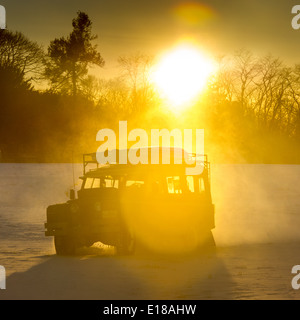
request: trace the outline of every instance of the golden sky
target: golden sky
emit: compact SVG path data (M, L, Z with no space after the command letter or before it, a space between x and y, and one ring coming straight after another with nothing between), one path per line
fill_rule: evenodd
M243 48L249 49L258 54L266 54L270 53L283 59L289 64L300 63L300 31L293 30L291 26L292 15L291 11L293 6L298 2L294 0L218 0L196 1L172 0L62 0L0 0L0 4L5 6L7 14L7 24L9 29L21 31L31 39L37 41L47 47L50 40L69 34L72 29L71 22L78 10L86 12L93 22L93 32L98 35L98 48L106 62L103 74L113 73L117 64L116 60L121 55L133 53L138 51L155 55L173 45L183 37L191 37L205 50L216 56L232 53L236 50Z

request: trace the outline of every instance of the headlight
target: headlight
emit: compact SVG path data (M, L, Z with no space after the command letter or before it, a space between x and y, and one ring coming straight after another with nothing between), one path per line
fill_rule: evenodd
M76 203L72 203L70 206L70 212L73 214L75 214L79 212L79 207Z
M95 211L100 212L101 210L101 203L100 202L96 202L94 205L94 207Z

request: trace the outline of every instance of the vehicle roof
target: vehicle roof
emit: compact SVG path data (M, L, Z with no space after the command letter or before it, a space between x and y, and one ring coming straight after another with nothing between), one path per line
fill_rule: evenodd
M185 175L185 171L186 167L183 165L145 165L141 164L135 165L112 164L104 165L96 169L92 169L84 174L85 177L98 177L111 176L115 177L124 176L128 176L143 177L150 174L155 175L167 176L180 175Z
M148 149L148 164L140 164L134 165L129 163L125 164L116 163L110 164L100 165L97 160L97 153L83 154L84 175L90 177L96 177L112 175L113 176L136 175L144 176L150 172L154 174L167 175L184 175L186 168L192 168L196 165L201 166L209 171L209 163L206 155L202 155L188 154L183 148L165 147L145 147L139 149ZM163 150L170 150L170 164L151 164L151 151L159 148L159 162L162 163L162 154ZM116 159L119 159L119 154L126 151L128 156L128 150L136 150L132 148L130 149L116 150ZM173 164L176 162L176 158L180 153L175 152L182 152L182 164ZM191 164L184 163L187 156L191 159L196 160ZM87 171L86 169L89 164L93 164L94 168ZM201 157L201 161L196 159L200 157ZM203 170L204 173L206 170Z

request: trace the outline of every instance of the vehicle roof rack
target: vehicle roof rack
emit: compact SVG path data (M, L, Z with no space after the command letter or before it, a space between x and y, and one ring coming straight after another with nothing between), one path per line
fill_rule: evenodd
M159 148L160 156L161 161L162 149L170 149L170 162L174 164L174 156L175 150L181 150L183 155L185 156L187 160L191 161L195 161L203 166L208 172L209 178L210 180L210 163L208 162L208 158L206 154L202 155L194 153L187 153L184 149L180 148L168 147L143 147L148 149L148 153L149 161L147 165L151 165L151 151L155 148ZM104 165L105 164L99 164L97 160L97 152L91 153L83 154L83 174L85 175L87 171L87 168L91 163L94 167L88 170L89 171L94 171L99 169L103 167L107 167L111 165L119 165L118 161L120 152L127 152L128 155L128 149L116 149L116 162ZM130 163L128 166L132 166ZM127 165L122 165L125 166Z
M96 153L86 153L88 154L83 154L83 174L86 174L88 164L95 164L96 166L97 167L91 170L95 170L99 168L99 164L96 158Z

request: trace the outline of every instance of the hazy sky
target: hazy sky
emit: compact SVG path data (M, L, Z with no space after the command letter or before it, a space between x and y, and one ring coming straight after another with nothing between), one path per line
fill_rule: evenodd
M207 51L214 55L221 55L229 53L241 48L247 48L258 54L265 54L270 53L281 58L290 64L300 61L300 30L296 31L291 26L292 15L291 11L293 6L300 3L295 0L213 0L201 1L167 0L54 0L0 0L0 4L5 6L7 13L7 24L9 29L21 31L31 39L37 41L47 47L51 39L69 34L72 29L71 21L75 17L78 10L86 12L93 22L93 32L98 35L99 50L106 62L105 74L114 70L118 56L138 51L155 55L173 45L181 38L185 36L192 37Z

